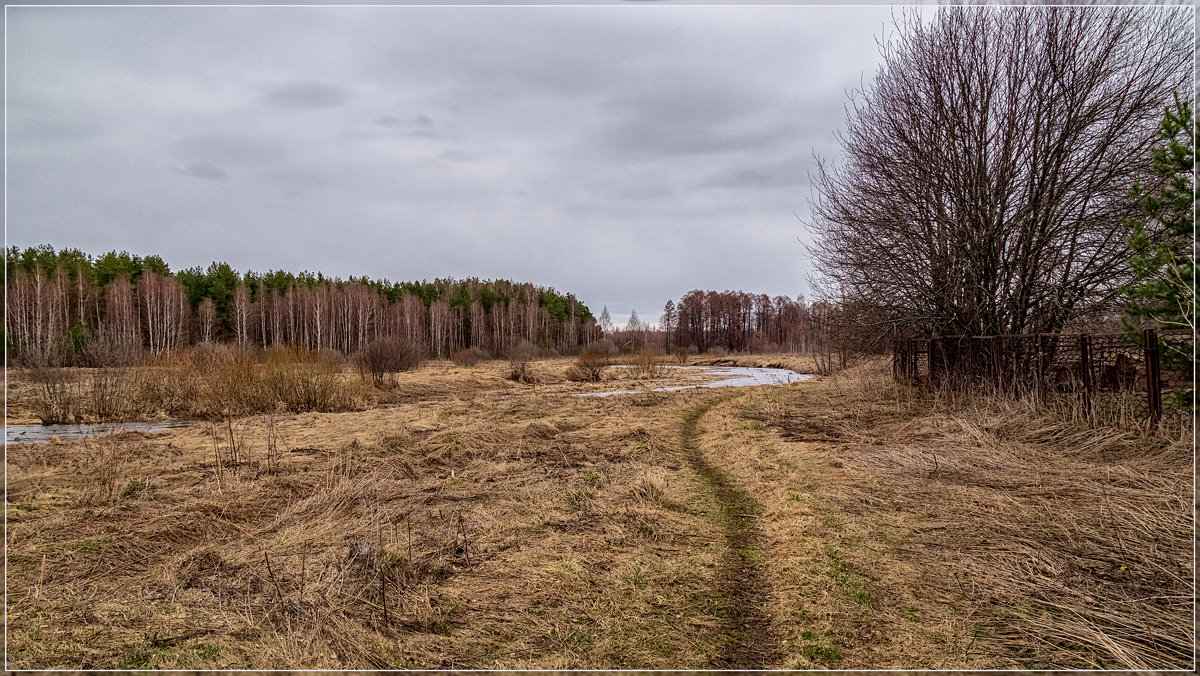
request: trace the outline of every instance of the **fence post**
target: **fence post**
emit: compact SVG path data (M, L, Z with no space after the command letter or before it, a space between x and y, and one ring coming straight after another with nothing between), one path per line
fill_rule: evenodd
M1004 338L1001 336L997 336L991 339L993 358L994 376L995 384L997 391L1003 391L1003 386L1002 354L1004 347Z
M899 375L899 370L900 357L899 344L897 340L893 340L893 380L897 382L900 380Z
M1161 386L1158 339L1156 331L1152 329L1145 329L1143 333L1144 352L1146 368L1146 380L1147 400L1149 412L1149 421L1152 426L1157 425L1161 418Z
M907 352L908 356L907 367L907 373L910 384L917 384L918 373L917 350L917 343L916 339L909 339L907 342Z
M956 345L956 359L955 376L958 381L957 386L964 390L969 390L974 376L976 363L974 351L976 343L969 335L958 338Z
M937 337L931 336L928 343L928 356L927 360L929 365L929 381L931 389L937 387L937 372L936 368L937 356Z
M1082 333L1079 337L1079 343L1082 389L1082 402L1085 418L1090 420L1092 416L1092 403L1091 399L1093 383L1092 370L1092 361L1090 349L1090 334Z
M909 368L909 374L910 382L915 385L919 385L919 377L918 344L918 339L909 339L909 351L910 355Z
M1045 401L1045 373L1046 369L1044 343L1044 334L1040 333L1036 335L1035 343L1036 357L1036 395L1040 403Z

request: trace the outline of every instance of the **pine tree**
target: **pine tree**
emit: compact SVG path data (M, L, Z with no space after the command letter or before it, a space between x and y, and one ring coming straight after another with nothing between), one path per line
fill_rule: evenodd
M1134 281L1123 288L1128 303L1126 307L1126 325L1133 330L1136 324L1152 322L1163 328L1195 328L1195 273L1196 269L1194 217L1195 193L1194 174L1196 126L1191 105L1177 96L1174 108L1168 108L1159 130L1159 140L1152 149L1152 170L1164 179L1161 188L1152 192L1136 182L1130 192L1139 199L1145 216L1125 220L1132 232L1129 244L1132 254L1129 263Z

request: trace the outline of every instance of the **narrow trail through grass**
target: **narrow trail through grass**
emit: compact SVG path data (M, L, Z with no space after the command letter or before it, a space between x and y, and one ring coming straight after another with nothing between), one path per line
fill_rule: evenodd
M726 631L725 642L715 660L714 667L729 669L765 669L778 662L781 656L779 639L768 611L768 584L762 568L764 555L763 536L756 523L756 518L762 511L762 506L749 494L737 486L730 475L706 458L699 444L699 423L704 414L729 397L719 397L700 404L684 412L681 439L688 461L704 485L716 500L719 510L715 516L727 539L727 551L719 578L720 596L724 601L720 615Z

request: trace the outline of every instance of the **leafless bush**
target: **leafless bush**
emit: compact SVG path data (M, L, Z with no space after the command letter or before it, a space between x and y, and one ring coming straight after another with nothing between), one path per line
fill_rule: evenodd
M289 350L269 356L262 370L262 376L272 396L259 411L270 411L279 406L292 411L333 411L358 409L366 394L358 391L342 377L342 360L340 354L330 351Z
M572 381L583 382L598 382L605 367L609 366L609 358L605 351L594 348L581 353L573 364L567 370L567 378Z
M454 364L463 367L473 367L478 363L479 357L476 352L470 349L462 349L455 352L451 358Z
M681 346L674 351L675 359L679 365L683 365L687 363L689 356L689 351L687 347Z
M68 424L80 421L82 410L81 398L76 375L70 369L54 367L34 367L27 372L28 380L35 385L35 395L33 399L33 409L36 416L46 425L57 424Z
M633 375L638 378L658 378L662 376L664 370L660 362L662 355L661 349L651 346L643 346L632 355L631 364Z
M530 382L534 380L530 370L530 362L535 359L537 352L537 347L527 340L522 340L509 351L509 370L508 379L519 382Z
M194 366L193 350L180 350L147 357L135 372L134 397L136 410L151 415L162 413L172 415L190 413L198 400L199 375Z
M615 356L620 354L620 350L614 342L608 338L602 338L594 344L594 348L602 351L611 356Z
M88 413L98 422L118 421L124 418L131 409L131 404L134 400L135 382L130 368L122 366L95 368L91 373L88 401Z
M271 409L274 403L272 393L262 378L254 354L247 349L228 345L201 345L196 348L193 366L199 377L199 386L195 403L204 417L220 417L226 415L247 415L251 413Z
M120 343L102 338L96 338L89 342L80 355L82 365L100 368L107 367L127 367L135 365L142 360L144 353L140 345L133 342Z
M368 375L376 386L383 386L393 379L394 374L417 369L424 361L426 355L420 347L400 338L388 337L370 341L355 357L354 362L365 379Z

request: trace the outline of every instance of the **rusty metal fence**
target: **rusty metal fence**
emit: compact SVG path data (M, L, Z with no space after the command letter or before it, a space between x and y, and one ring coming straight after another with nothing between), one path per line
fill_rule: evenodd
M896 380L929 389L981 390L1035 398L1043 405L1066 406L1090 419L1111 422L1148 422L1151 426L1160 424L1165 416L1192 418L1195 404L1193 382L1195 369L1194 334L1189 330L1147 330L1140 335L1122 334L1040 334L984 336L945 336L936 338L896 340L893 346L893 369Z

